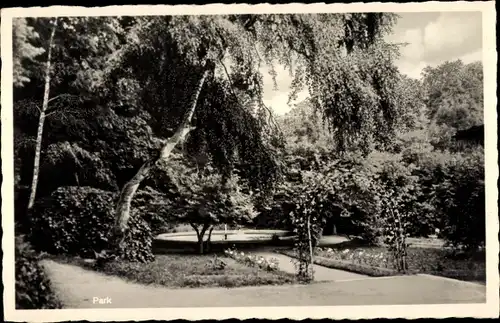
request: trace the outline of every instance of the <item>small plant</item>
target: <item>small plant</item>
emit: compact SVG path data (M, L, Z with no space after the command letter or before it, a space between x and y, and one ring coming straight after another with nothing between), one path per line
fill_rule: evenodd
M421 196L421 191L417 184L417 179L410 174L411 169L405 169L399 164L392 163L387 165L381 175L381 182L379 199L381 208L380 209L379 225L381 229L384 243L392 257L394 268L400 272L408 272L408 263L407 250L409 245L406 240L410 236L410 232L412 225L411 219L414 219L420 211L418 206L420 205L418 200Z
M217 271L223 270L227 267L227 263L222 260L216 255L214 255L213 259L209 260L209 261L206 265L206 267L209 267Z
M385 213L384 229L385 237L384 242L388 250L392 255L395 268L396 269L401 272L405 272L408 270L407 253L408 244L405 239L409 236L407 230L408 226L407 215L401 212L396 204L398 199L389 199L384 202L386 207L383 213Z

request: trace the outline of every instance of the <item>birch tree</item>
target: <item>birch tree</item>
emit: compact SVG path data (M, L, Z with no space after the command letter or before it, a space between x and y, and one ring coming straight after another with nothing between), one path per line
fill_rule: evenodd
M32 208L35 201L38 180L40 161L40 156L42 144L43 129L45 120L45 114L48 107L50 90L51 72L51 68L52 50L54 41L54 37L57 25L57 17L49 23L52 25L49 39L48 44L46 65L45 72L44 92L43 97L43 102L40 111L37 134L36 143L34 162L33 171L33 175L30 194L28 205L28 209Z
M16 114L26 115L30 118L29 114L37 115L37 127L34 158L28 210L32 208L35 201L40 174L40 165L42 157L44 130L47 118L52 115L64 119L75 118L75 114L80 113L79 109L82 100L93 98L90 94L92 90L88 80L94 74L88 70L100 69L104 58L113 50L121 31L117 26L118 22L117 18L99 18L85 17L79 18L63 17L50 19L42 18L28 18L16 19L14 23L14 86L21 89L20 93L27 94L22 101L15 101L16 109ZM39 105L38 94L44 97ZM39 55L45 51L46 55Z

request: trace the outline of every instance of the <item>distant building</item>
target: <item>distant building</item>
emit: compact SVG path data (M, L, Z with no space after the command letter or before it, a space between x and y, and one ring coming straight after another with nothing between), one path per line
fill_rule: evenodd
M482 146L484 146L484 125L479 125L481 126L474 126L468 129L457 131L457 132L454 136L454 140L461 142L467 143L478 144Z

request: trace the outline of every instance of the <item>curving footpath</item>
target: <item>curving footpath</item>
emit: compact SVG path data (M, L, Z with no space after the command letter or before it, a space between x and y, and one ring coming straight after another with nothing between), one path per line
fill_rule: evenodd
M195 288L173 289L156 286L146 286L81 268L75 265L63 264L50 260L44 260L42 262L57 294L64 303L65 308L142 308L177 307L230 307L253 306L323 306L346 305L381 305L414 304L479 303L485 302L485 286L435 277L419 276L369 278L365 277L304 285L264 286L233 288ZM110 299L106 304L95 303L93 298Z
M318 282L329 281L354 280L371 278L369 276L336 269L329 268L322 266L314 264L313 266L314 274L314 280ZM256 252L255 255L264 257L265 258L276 258L279 262L279 270L293 274L296 274L296 269L291 257L284 255L276 253L270 252Z

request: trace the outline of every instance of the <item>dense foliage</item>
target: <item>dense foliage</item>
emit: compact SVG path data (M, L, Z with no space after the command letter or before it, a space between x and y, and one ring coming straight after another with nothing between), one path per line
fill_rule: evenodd
M115 194L108 192L88 187L62 187L53 192L51 196L39 200L33 209L30 240L37 250L55 254L62 254L94 259L96 254L107 248L108 234L114 221L113 212L113 203L116 198ZM145 262L153 259L151 248L152 236L149 225L138 213L130 221L131 228L120 254L121 257L128 260Z
M55 295L51 284L44 271L43 267L39 263L40 257L22 237L16 237L15 250L15 295L16 309L57 309L62 308L61 302Z
M482 150L471 155L465 156L457 156L451 160L442 168L438 170L440 179L440 183L436 185L436 197L437 209L443 221L442 226L442 235L445 237L449 244L458 249L473 250L485 246L486 220L485 199L484 168L484 159Z

